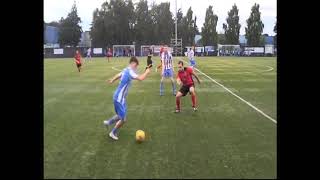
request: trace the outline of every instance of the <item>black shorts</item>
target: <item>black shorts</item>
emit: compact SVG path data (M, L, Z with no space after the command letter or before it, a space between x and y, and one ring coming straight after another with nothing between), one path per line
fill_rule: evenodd
M82 64L80 63L78 64L77 62L76 64L78 68L81 67Z
M179 91L184 95L182 96L186 96L190 89L190 87L193 87L195 85L183 85L180 89Z

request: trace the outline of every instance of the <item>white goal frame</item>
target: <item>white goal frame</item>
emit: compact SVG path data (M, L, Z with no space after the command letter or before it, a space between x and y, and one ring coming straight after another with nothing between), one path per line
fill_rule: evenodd
M127 56L135 56L136 52L135 54L135 45L113 45L113 53L115 56L116 57L123 56L127 57ZM131 50L131 55L129 53L130 52L126 52L127 54L124 55L122 51L126 49L130 49L134 51L132 52Z

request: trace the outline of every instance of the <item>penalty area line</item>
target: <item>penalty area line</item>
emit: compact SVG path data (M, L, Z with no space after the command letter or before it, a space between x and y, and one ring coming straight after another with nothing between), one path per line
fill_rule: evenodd
M277 121L256 107L249 102L245 100L227 88L223 85L218 82L209 76L207 75L197 68L193 68L195 69L200 73L205 76L213 82L220 86L224 89L230 93L234 96L241 100L241 101L245 103L252 108L270 120L276 124L277 124ZM184 61L181 57L180 59L186 63L188 62Z

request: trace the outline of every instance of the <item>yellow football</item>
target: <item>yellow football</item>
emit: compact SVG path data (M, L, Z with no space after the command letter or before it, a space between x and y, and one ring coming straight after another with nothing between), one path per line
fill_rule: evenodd
M145 132L142 130L137 130L136 133L136 141L139 142L143 142L145 139Z

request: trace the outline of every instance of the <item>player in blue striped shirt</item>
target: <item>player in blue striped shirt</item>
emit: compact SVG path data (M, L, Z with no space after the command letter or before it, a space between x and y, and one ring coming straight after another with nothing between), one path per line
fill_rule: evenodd
M126 97L128 93L128 91L131 85L131 81L134 80L139 80L141 81L145 79L150 72L150 68L147 68L143 74L139 76L136 72L139 62L136 57L131 57L130 61L129 62L129 66L109 80L110 85L111 84L115 81L119 79L120 79L120 82L115 92L114 91L113 99L114 107L116 114L111 119L104 121L104 125L109 126L110 126L115 123L117 123L109 134L110 137L115 140L119 140L118 139L117 133L119 128L125 123L126 119L127 108L126 103Z
M172 85L172 92L175 97L176 93L176 88L175 83L173 78L174 72L173 61L172 54L168 51L168 47L166 46L164 47L164 51L161 55L162 65L162 77L160 83L160 96L163 96L164 94L164 86L163 84L164 78L170 78Z

